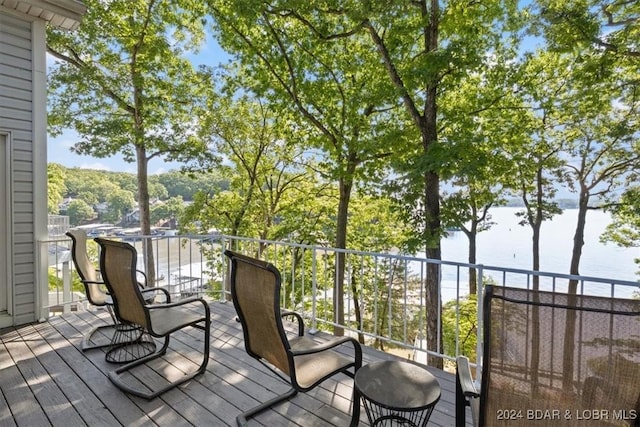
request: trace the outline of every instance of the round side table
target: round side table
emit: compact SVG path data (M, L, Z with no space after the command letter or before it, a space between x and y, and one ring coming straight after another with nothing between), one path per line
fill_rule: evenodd
M354 386L360 394L371 426L410 426L414 427L426 425L436 404L440 398L441 392L440 386L436 378L424 368L411 363L399 361L382 361L365 365L356 372Z

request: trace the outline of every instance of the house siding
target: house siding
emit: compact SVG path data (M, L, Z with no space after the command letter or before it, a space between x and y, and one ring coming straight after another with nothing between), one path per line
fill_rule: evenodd
M35 274L37 270L36 262L34 202L35 198L33 181L34 177L34 85L33 23L14 16L0 13L0 93L0 132L5 132L11 135L10 153L11 171L9 186L12 208L10 212L10 242L12 242L11 271L9 288L11 305L8 309L13 316L14 325L37 320L36 310L37 298Z

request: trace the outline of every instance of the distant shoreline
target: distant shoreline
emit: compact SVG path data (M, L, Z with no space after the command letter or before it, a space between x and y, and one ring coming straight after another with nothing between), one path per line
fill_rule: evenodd
M558 205L561 209L578 209L578 199L561 198L554 200ZM502 207L509 207L524 208L525 206L522 200L517 198L507 199L506 204Z

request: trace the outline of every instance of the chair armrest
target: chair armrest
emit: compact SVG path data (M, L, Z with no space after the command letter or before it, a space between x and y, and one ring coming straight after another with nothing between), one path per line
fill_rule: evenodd
M297 356L316 353L334 348L346 343L350 343L354 345L356 352L361 354L361 347L359 342L355 338L351 337L335 337L332 340L316 345L312 348L299 350L291 350L291 354L294 356Z
M171 303L170 293L167 289L158 287L150 287L148 288L143 288L142 287L141 292L146 302L147 299L146 294L155 293L163 293L166 299L165 302L167 303Z
M164 309L172 307L175 307L192 303L197 302L201 303L205 306L207 306L206 301L202 298L194 297L180 300L175 302L164 304L145 304L144 307L149 310Z
M142 288L146 288L148 284L147 276L145 272L141 270L137 269L136 268L136 273L142 275L144 279L144 284L140 284L138 281L138 283Z
M108 290L104 281L81 280L84 286L85 285L99 285L98 290L103 293L109 295L109 294Z
M455 401L455 414L456 426L466 426L466 407L470 406L473 424L475 426L479 425L480 394L476 388L472 378L469 360L466 356L458 356L456 360L456 378Z
M480 394L476 388L471 374L470 364L469 359L465 356L458 356L456 360L457 364L456 372L456 376L462 391L464 395L468 398L479 398Z
M298 336L303 336L304 334L304 324L302 316L299 313L287 310L283 310L282 312L281 310L281 316L282 318L290 316L295 318L296 322L298 326Z
M94 284L103 285L106 284L102 281L96 281L86 280L82 280L80 281L84 284Z

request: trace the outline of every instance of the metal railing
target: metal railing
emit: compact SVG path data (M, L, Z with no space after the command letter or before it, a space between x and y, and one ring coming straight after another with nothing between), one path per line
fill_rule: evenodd
M360 336L368 345L387 350L391 348L404 356L425 363L429 353L452 361L459 353L473 357L481 354L481 304L477 304L476 298L468 295L469 270L476 270L479 290L486 281L500 285L530 288L538 280L540 289L566 292L570 280L578 281L578 293L630 299L640 292L640 283L613 279L589 277L434 260L400 254L377 253L212 234L176 236L138 236L126 238L142 253L142 241L150 242L153 246L156 285L165 287L176 297L191 295L203 295L213 300L230 300L227 284L228 264L222 252L228 248L269 261L280 270L282 278L281 304L284 308L297 311L309 320L312 330L332 330L335 325L356 336ZM49 308L51 313L85 309L79 282L73 280L73 267L69 254L70 240L61 238L40 242L48 247L49 285ZM427 265L439 264L439 305L435 314L427 312L424 289L427 278ZM334 289L336 285L336 261L338 252L344 254L344 323L337 324L334 314ZM429 315L437 316L438 331L436 350L426 348L426 322ZM90 242L89 252L97 261L97 245ZM139 256L138 269L143 264Z

